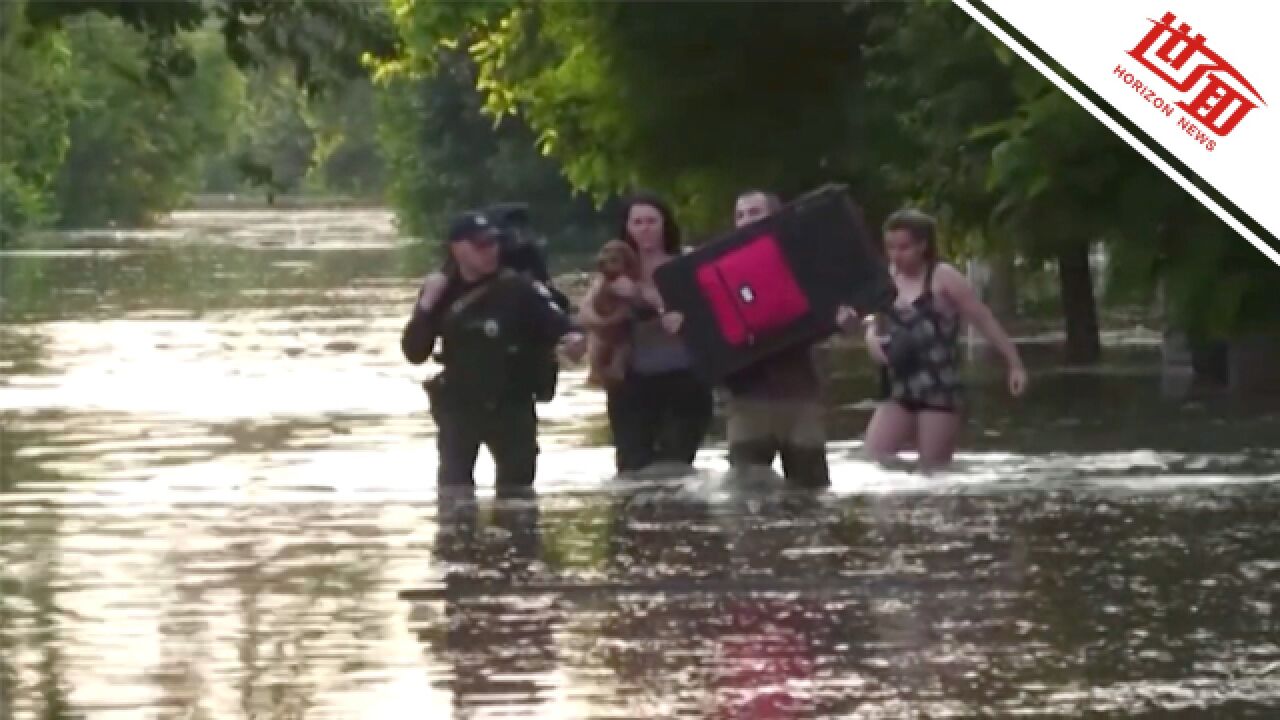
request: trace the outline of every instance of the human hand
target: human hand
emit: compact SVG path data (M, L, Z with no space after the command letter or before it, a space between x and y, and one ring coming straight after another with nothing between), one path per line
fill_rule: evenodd
M881 339L874 324L868 324L865 333L865 341L872 360L881 365L888 365L889 361L884 351Z
M1028 383L1028 376L1026 370L1021 365L1017 365L1009 369L1007 380L1009 391L1013 397L1020 397L1026 390Z
M424 280L419 297L418 304L423 311L429 311L438 301L443 294L448 284L448 277L443 273L436 271L427 275Z
M842 305L837 308L835 322L842 332L847 333L853 332L858 326L860 319L855 309Z
M581 362L587 350L587 342L584 334L576 332L572 332L565 335L561 342L561 347L564 354L569 361L575 364Z
M629 299L636 297L638 290L636 283L630 278L625 276L620 276L606 285L612 293L620 298Z
M661 323L666 332L673 335L678 334L683 324L684 318L683 314L679 312L673 311L664 314L661 318Z
M661 314L665 313L665 303L660 293L655 287L648 285L640 286L639 292L639 296L646 304L655 309Z

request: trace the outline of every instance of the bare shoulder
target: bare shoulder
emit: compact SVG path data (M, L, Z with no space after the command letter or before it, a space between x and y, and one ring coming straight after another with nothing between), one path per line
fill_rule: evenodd
M970 283L966 275L952 265L945 263L939 263L936 267L934 273L935 286L945 292L963 292L971 289Z
M939 263L936 267L934 273L934 284L936 292L940 295L944 303L954 312L965 314L966 310L972 309L977 297L967 277L954 266L944 263Z
M954 266L948 263L940 262L935 265L934 274L935 279L947 282L953 282L957 280L967 282L966 276Z

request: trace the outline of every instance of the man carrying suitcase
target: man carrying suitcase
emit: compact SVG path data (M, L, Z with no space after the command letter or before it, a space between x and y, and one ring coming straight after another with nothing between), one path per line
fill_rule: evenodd
M818 488L830 485L825 443L826 439L823 402L823 385L817 365L817 346L805 344L787 349L727 377L724 382L729 394L727 430L730 463L733 468L768 467L780 456L786 481L800 486ZM735 203L734 222L738 228L778 211L783 205L775 194L758 189L741 193ZM859 327L857 315L851 308L841 306L835 321L843 331L849 332Z

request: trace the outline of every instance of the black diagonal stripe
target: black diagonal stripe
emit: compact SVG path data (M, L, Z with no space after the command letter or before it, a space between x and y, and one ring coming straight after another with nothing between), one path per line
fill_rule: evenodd
M1105 100L1016 28L987 6L983 0L969 0L972 7L1016 40L1030 53L1058 74L1062 79L1087 98L1108 117L1123 127L1150 151L1154 153L1203 193L1217 203L1221 208L1273 249L1280 253L1280 239L1260 224L1138 126L1124 113ZM1126 48L1117 48L1117 59L1129 57L1125 54Z

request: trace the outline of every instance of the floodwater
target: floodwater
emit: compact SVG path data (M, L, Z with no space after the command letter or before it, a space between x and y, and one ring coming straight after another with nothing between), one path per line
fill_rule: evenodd
M1108 335L1108 363L1088 372L1055 367L1051 347L1027 339L1034 389L1021 403L1003 397L997 375L973 365L973 418L956 471L933 479L871 467L857 454L875 383L856 347L832 353L833 489L817 494L785 491L773 477L729 484L719 429L688 478L628 484L613 482L602 398L570 370L555 403L542 409L544 450L536 495L495 498L482 459L476 494L438 496L422 380L430 369L408 367L399 355L398 334L429 258L420 246L398 239L385 212L182 212L157 231L57 234L33 248L0 251L0 720L70 718L878 718L1007 716L1275 717L1280 707L1280 414L1265 403L1162 393L1154 331L1126 328Z

